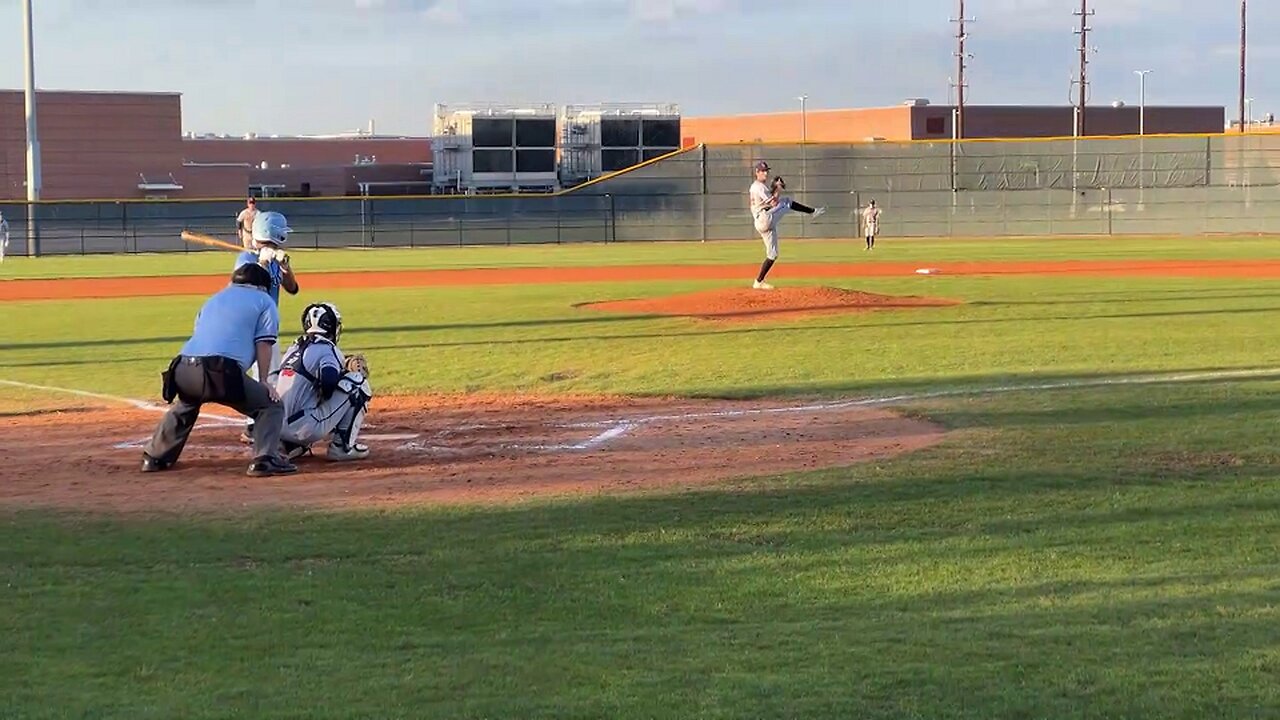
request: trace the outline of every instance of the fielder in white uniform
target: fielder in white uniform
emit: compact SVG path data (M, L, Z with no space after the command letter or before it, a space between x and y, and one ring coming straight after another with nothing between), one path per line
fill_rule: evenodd
M4 219L3 214L0 214L0 262L2 262L9 243L9 227L8 222Z
M761 236L765 246L766 256L759 273L753 284L754 289L769 290L773 287L764 280L778 257L778 240L777 227L782 217L789 211L801 212L816 217L825 213L825 208L814 208L780 195L780 191L786 187L780 178L775 178L772 188L767 182L770 168L766 161L760 160L754 166L755 179L749 190L750 208L755 229Z
M309 452L311 446L327 437L329 444L326 457L332 461L360 460L369 456L369 448L357 441L369 402L373 396L368 378L359 372L346 370L346 361L338 345L341 329L341 314L331 303L314 303L303 309L302 321L304 334L285 351L276 386L284 407L285 423L281 437L287 456L294 459Z
M863 210L862 215L866 245L866 251L874 249L875 239L878 234L878 221L881 211L877 206L876 201L872 199L867 207Z

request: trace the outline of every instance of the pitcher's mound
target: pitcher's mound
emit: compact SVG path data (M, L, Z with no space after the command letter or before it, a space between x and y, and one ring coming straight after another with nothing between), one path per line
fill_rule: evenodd
M827 287L783 287L770 290L743 288L720 289L663 297L587 303L584 307L614 312L692 317L713 320L751 320L792 318L811 315L876 309L949 306L960 303L956 300L914 296L893 296Z

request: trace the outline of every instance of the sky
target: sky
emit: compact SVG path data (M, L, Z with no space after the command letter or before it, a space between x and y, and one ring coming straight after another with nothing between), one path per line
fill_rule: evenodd
M378 134L430 134L434 103L476 102L569 104L607 102L678 103L684 116L796 110L803 93L809 109L896 105L915 96L945 104L955 68L955 0L346 0L33 0L38 88L182 92L184 131L221 133L302 134L354 131L374 120ZM1235 0L1091 0L1091 103L1139 102L1138 69L1147 69L1147 104L1224 105L1229 119L1238 115L1239 5ZM1079 0L967 0L970 60L968 102L978 104L1066 104L1075 67ZM1280 1L1254 0L1249 9L1249 89L1254 117L1280 110ZM23 88L21 1L0 0L0 88Z

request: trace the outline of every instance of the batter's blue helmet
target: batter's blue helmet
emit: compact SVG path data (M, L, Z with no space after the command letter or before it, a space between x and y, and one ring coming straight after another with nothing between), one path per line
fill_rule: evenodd
M252 239L259 242L267 242L282 246L286 243L288 234L293 230L288 225L285 216L278 212L270 211L257 214L252 227Z

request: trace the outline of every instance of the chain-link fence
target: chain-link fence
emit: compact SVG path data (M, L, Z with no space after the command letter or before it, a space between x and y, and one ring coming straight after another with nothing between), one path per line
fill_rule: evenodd
M764 157L788 182L788 192L809 204L827 206L828 214L815 221L801 215L789 218L783 234L794 237L835 238L859 235L859 210L872 198L882 210L881 232L892 237L955 236L1258 233L1280 232L1280 134L1037 140L700 147L598 182L554 195L389 197L262 200L258 207L286 213L295 232L290 241L300 247L383 247L737 239L754 237L745 197L754 160ZM34 210L41 254L196 251L178 238L184 228L235 238L234 218L243 205L238 201L156 201L0 203L13 235L9 254L22 254L28 246L28 210Z

